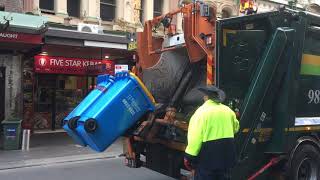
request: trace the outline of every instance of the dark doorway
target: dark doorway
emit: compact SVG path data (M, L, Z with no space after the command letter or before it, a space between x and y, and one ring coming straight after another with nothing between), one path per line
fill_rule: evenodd
M5 116L5 67L0 67L0 123L4 120Z

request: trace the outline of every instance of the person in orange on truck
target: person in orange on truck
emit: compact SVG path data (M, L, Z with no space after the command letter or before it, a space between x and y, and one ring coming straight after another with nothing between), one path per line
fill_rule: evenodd
M255 0L240 0L240 6L239 11L241 14L248 15L257 13L258 8L257 7L255 3Z

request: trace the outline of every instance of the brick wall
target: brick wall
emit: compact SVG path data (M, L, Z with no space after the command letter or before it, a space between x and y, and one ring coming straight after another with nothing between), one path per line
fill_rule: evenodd
M23 0L0 0L0 6L4 6L5 7L5 11L12 12L22 12L23 8Z
M26 12L33 12L37 9L34 9L34 5L37 4L39 4L39 0L24 0L22 1L23 3L23 11Z

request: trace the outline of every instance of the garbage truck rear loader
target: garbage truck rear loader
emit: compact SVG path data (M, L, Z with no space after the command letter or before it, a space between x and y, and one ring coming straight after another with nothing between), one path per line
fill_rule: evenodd
M155 98L158 103L156 111L143 121L128 138L128 161L131 166L143 165L153 170L180 179L183 166L183 152L187 142L186 138L188 122L193 112L202 102L201 94L197 91L197 87L211 82L226 92L227 96L226 104L239 114L240 130L236 137L238 158L238 164L233 173L234 179L269 179L273 176L291 179L320 179L320 145L319 141L320 119L320 25L320 16L304 12L283 9L279 11L220 20L212 27L216 30L209 34L203 33L195 34L205 43L210 42L210 35L216 35L211 39L216 42L212 44L205 44L205 48L199 48L196 52L202 53L201 60L195 61L190 54L194 53L194 49L189 47L187 43L194 44L199 43L187 35L191 30L184 26L185 45L177 45L169 51L161 52L161 45L157 45L161 54L152 54L146 55L146 49L143 45L148 44L144 38L147 28L142 34L138 34L138 50L139 57L138 68L142 79ZM195 5L194 16L201 15L202 7ZM162 44L161 40L154 38L152 44ZM188 15L184 14L184 23L188 25ZM145 155L145 162L140 162L140 155ZM215 56L210 57L209 51L215 52Z
M213 84L224 90L227 95L226 104L237 113L240 124L240 131L236 136L238 163L233 170L233 179L261 179L284 178L296 180L301 179L318 179L320 172L320 30L320 17L314 14L287 9L282 9L278 11L225 19L216 21L215 7L201 2L197 2L185 5L178 10L146 22L144 32L137 34L138 49L137 74L144 83L138 85L146 95L139 95L143 107L139 116L134 116L134 121L129 123L121 123L127 126L116 133L119 137L125 131L127 151L126 160L127 165L134 168L143 166L161 173L178 179L182 177L183 161L183 155L187 142L188 121L194 112L202 103L202 95L196 88L206 84ZM180 12L183 16L183 34L174 33L173 22L174 16ZM65 127L70 135L77 136L77 132L72 125L81 126L82 120L75 123L71 121L72 117L68 116L65 121ZM120 127L121 122L133 117L128 110L123 106L122 111L129 115L119 117L120 121L113 120L112 127ZM165 37L154 36L156 28L161 24L166 33ZM90 108L85 110L81 109L73 113L81 119L90 119L90 117L82 117L81 113L89 114ZM114 83L112 79L102 84L106 94L114 85L107 84ZM128 97L125 92L117 93L122 95L113 98L123 104L121 98ZM103 101L99 100L95 102L86 100L98 109ZM98 122L96 129L103 128L106 132L108 127ZM103 106L106 113L115 110L110 106ZM108 97L96 92L97 100L101 97ZM131 81L132 77L126 73L125 77ZM155 100L155 106L149 90ZM133 103L134 96L130 96ZM90 132L85 133L90 137ZM80 135L78 140L83 140ZM100 121L104 120L102 115ZM100 140L105 141L101 136Z

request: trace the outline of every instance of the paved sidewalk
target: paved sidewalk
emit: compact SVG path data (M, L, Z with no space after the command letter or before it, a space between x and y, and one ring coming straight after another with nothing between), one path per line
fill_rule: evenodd
M31 136L30 141L30 151L13 150L9 151L0 150L0 170L26 167L35 166L48 165L46 164L69 162L80 161L94 159L101 159L118 157L123 152L121 139L118 140L104 152L98 153L92 150L88 147L84 147L74 144L73 140L65 133L56 133L52 134L35 134Z

